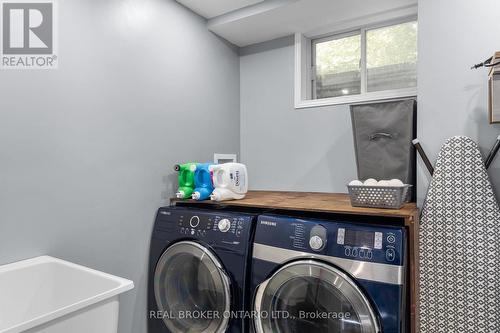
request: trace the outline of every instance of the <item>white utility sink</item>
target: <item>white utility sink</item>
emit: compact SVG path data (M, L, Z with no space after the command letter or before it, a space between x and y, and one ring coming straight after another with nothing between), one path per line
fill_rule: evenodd
M58 259L47 256L42 256L35 258L0 266L0 333L15 333L19 332L38 333L117 333L119 303L118 295L134 288L132 281L121 278Z

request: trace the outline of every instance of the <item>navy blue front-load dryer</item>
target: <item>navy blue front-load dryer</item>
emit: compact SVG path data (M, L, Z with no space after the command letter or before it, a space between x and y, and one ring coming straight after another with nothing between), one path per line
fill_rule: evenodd
M150 255L148 299L148 333L180 333L193 332L202 333L243 332L245 325L244 316L231 315L242 311L249 291L246 285L249 273L248 266L250 262L249 252L253 228L254 215L213 210L206 210L177 207L159 208L152 236Z
M256 333L288 333L292 332L309 333L335 332L350 333L398 333L405 332L405 303L406 298L405 283L405 261L406 233L403 227L376 226L337 221L305 219L268 215L263 215L258 217L253 250L252 275L252 289L254 293L253 309L260 315L255 316L254 325Z

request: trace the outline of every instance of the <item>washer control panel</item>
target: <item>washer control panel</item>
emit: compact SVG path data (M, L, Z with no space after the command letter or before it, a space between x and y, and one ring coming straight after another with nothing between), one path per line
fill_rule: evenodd
M186 213L184 214L179 214L177 218L177 229L180 234L194 237L203 238L209 235L212 237L217 234L219 234L225 238L239 238L243 235L244 228L247 223L245 218L241 217L228 216L215 214L194 214Z
M261 244L295 251L299 253L309 253L324 256L332 256L352 260L395 265L403 265L406 245L406 232L404 227L390 226L342 221L335 221L308 219L270 215L261 215L258 219L255 242Z
M318 251L321 250L324 246L325 242L324 241L321 237L317 236L312 236L310 239L309 244L312 250Z
M229 251L236 251L241 254L245 253L250 245L252 226L255 222L256 216L252 214L227 211L223 209L210 210L187 207L175 207L163 207L159 209L156 218L152 238L159 239L168 242L174 242L182 240L189 240L198 241L209 246L223 248Z
M205 237L208 231L212 229L213 224L213 220L209 217L197 215L180 214L178 217L178 230L180 234L185 235L200 237Z
M231 228L231 221L228 219L225 218L218 221L218 227L219 231L224 232L224 233L229 231Z
M316 225L311 228L310 235L309 244L310 248L314 251L319 251L323 250L327 243L327 229L321 225Z
M222 234L233 235L238 238L242 235L244 227L244 219L235 217L231 218L218 216L215 218L213 230Z
M375 229L367 230L354 227L339 227L337 230L337 236L336 241L337 245L343 246L343 252L345 257L348 258L359 259L371 261L375 256L379 259L376 261L384 261L388 263L394 262L399 255L399 249L402 241L401 238L402 236L399 232L388 229L374 230Z

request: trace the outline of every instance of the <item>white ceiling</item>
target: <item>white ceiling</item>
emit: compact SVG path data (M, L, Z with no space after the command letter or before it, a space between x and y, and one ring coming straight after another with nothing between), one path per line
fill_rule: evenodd
M189 8L193 11L202 16L208 19L225 14L232 11L251 5L265 1L263 0L175 0L178 2Z
M333 26L363 18L374 16L389 12L416 12L416 5L418 0L263 0L176 0L209 20L206 24L210 30L236 45L241 47L290 35L296 32L307 33L318 30L326 26ZM408 7L413 9L408 11Z

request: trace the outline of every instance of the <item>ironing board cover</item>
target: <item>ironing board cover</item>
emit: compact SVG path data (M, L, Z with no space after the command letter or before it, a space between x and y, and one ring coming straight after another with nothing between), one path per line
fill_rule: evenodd
M468 332L472 333L491 332L500 332L500 211L477 144L469 138L460 136L451 138L441 148L436 164L435 171L422 212L420 232L420 327L422 333L451 332Z

